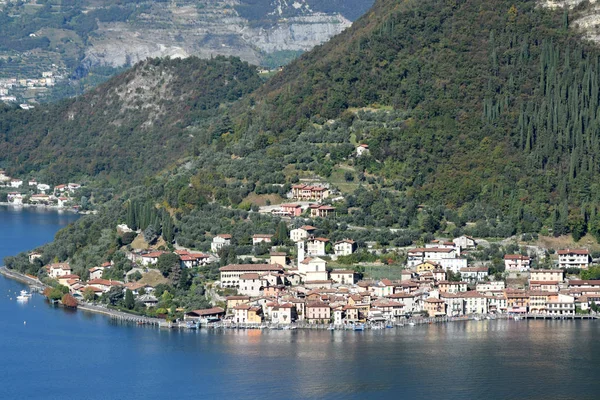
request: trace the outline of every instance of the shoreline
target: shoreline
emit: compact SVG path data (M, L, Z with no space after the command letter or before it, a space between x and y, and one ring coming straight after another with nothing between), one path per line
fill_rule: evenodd
M49 205L39 204L20 204L16 205L12 203L6 202L0 202L0 206L10 207L16 209L24 208L43 209L41 210L68 212L72 213L79 214L80 212L69 207L62 207Z
M413 318L393 323L393 329L410 326L427 325L456 322L496 320L538 320L597 320L599 316L590 314L584 315L560 316L527 314L523 316L515 316L506 314L469 315L453 317L444 316L434 317ZM136 324L140 326L153 326L153 327L192 331L199 328L190 328L187 321L169 322L165 320L132 314L123 311L115 310L102 306L84 303L79 303L77 309L87 312L103 315L122 322ZM259 324L241 323L237 324L222 321L207 325L201 324L202 329L263 330L315 330L352 331L350 325L318 324L299 323L289 324L279 324L264 322ZM0 266L0 275L25 284L44 288L49 287L37 279L8 269L4 266ZM363 323L364 330L374 330L383 329L386 323Z
M83 311L103 315L113 319L117 319L128 322L142 323L144 325L159 325L157 324L163 320L131 314L94 305L91 305L83 303L79 303L77 309ZM40 287L43 289L49 287L38 279L35 279L21 273L9 269L4 266L0 266L0 274L6 278L32 286Z

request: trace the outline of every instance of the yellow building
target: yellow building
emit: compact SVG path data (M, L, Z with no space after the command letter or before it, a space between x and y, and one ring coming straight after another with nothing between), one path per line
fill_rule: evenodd
M426 261L416 266L416 273L420 273L428 271L432 271L438 268L441 268L439 264L430 261Z

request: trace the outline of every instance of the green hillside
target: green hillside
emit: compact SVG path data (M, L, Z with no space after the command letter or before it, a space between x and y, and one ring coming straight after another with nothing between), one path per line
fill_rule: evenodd
M336 220L313 220L322 235L401 246L435 233L504 237L523 232L584 233L587 229L600 234L598 210L598 73L598 50L581 42L568 26L568 15L561 11L544 10L531 1L415 1L379 0L352 28L301 57L261 86L255 71L237 60L220 58L212 61L153 61L137 67L82 98L56 106L60 112L41 111L31 114L7 110L0 121L0 156L9 172L43 171L62 180L83 174L93 182L131 188L103 214L85 219L59 236L46 258L103 257L97 245L101 235L88 235L76 248L67 244L90 226L98 226L97 233L124 219L134 203L169 212L173 219L172 237L180 244L205 250L212 233L237 232L247 240L252 233L274 232L278 220L256 218L256 200L268 195L281 202L290 185L302 179L327 181L340 190ZM369 143L371 156L353 157L357 143ZM379 230L346 230L350 226L383 228ZM102 250L117 245L117 241L104 240ZM157 232L163 223L156 218ZM35 124L24 124L30 117Z
M259 86L261 82L254 68L238 59L219 57L212 60L202 60L193 57L183 60L153 59L143 62L83 96L53 105L39 107L29 112L5 106L0 108L0 158L12 174L25 174L35 170L37 176L54 183L76 178L88 180L97 178L119 180L121 186L132 181L139 181L189 155L211 141L212 126L210 121L218 114L221 106L239 99Z

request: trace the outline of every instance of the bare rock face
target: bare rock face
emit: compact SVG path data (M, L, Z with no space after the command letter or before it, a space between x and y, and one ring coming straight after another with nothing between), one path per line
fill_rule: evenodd
M235 8L241 2L231 0L201 1L201 8L198 4L174 3L155 3L148 12L140 14L133 20L122 22L99 23L98 29L89 39L83 64L89 66L108 66L117 67L134 63L150 57L186 57L192 55L207 58L217 55L235 56L254 64L259 64L265 53L286 50L305 51L328 40L351 25L351 21L337 13L330 14L312 11L304 1L290 1L278 0L273 3L272 12L266 15L267 20L250 20L241 16Z
M585 39L600 43L600 4L597 3L597 0L544 0L540 2L541 6L553 9L564 8L572 11L574 15L572 19L569 23L570 28L579 30Z

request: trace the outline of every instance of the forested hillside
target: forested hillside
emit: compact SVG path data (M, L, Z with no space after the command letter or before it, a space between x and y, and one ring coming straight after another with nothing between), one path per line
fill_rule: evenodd
M0 156L9 172L41 169L64 180L83 172L93 181L142 186L131 188L112 208L113 222L122 221L132 200L166 210L173 218L172 238L186 246L205 249L211 234L221 231L251 233L272 232L277 222L253 221L258 202L282 201L291 184L303 179L327 181L343 195L335 202L337 219L312 221L321 231L333 237L350 237L362 240L375 235L380 244L407 245L425 233L506 237L525 232L583 235L589 229L600 237L598 138L600 50L581 41L569 26L568 12L539 9L533 1L413 1L381 0L349 29L326 44L306 54L261 86L253 69L235 59L146 62L86 96L48 111L27 114L8 110L0 121ZM63 259L85 251L99 253L91 246L81 251L62 240L101 221L108 230L112 221L106 214L88 218L61 236L51 256ZM358 158L353 156L357 143L368 143L371 155ZM387 228L383 231L346 231L349 225Z
M183 60L153 59L143 62L83 96L56 104L27 111L7 106L0 106L0 158L14 175L36 171L36 175L53 183L76 178L87 180L100 177L121 180L121 184L151 176L161 169L175 163L211 141L210 135L220 135L219 127L212 127L211 122L221 106L239 99L259 86L261 82L254 68L238 59L220 57L210 60L202 60L193 57Z

